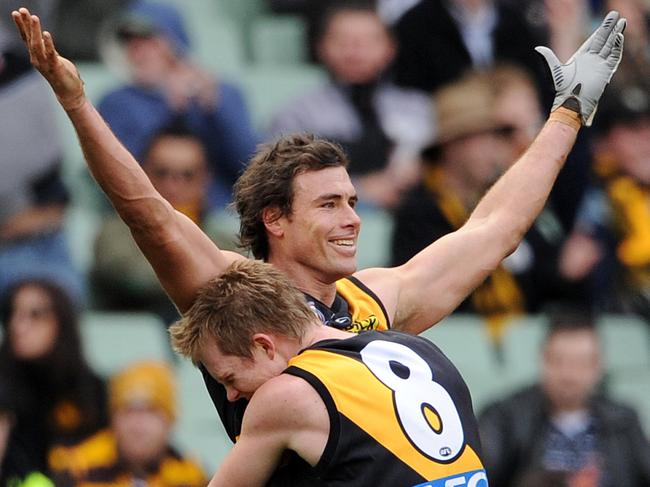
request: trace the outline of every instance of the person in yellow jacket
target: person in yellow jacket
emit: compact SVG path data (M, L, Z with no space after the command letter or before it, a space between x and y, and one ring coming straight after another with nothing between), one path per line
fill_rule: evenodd
M206 477L201 467L193 461L182 457L169 443L170 433L176 417L175 385L172 373L166 364L152 361L134 364L112 378L109 387L109 405L111 413L111 427L103 430L86 440L71 447L60 447L52 449L49 456L49 463L57 486L92 487L129 487L140 483L153 487L196 487L205 485Z

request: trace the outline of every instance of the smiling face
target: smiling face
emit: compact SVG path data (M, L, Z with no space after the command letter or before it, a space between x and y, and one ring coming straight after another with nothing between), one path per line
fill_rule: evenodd
M323 283L329 284L356 271L356 256L357 242L361 221L355 210L357 196L346 169L342 167L333 167L315 171L311 171L300 174L293 179L294 193L291 215L283 216L269 226L269 242L271 247L270 262L278 264L289 272L296 268L305 269Z

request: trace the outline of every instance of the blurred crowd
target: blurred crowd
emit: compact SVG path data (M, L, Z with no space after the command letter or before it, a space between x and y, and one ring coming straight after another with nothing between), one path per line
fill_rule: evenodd
M110 379L98 376L84 360L76 317L84 309L152 312L169 325L178 315L121 220L101 199L92 209L94 227L90 264L81 266L70 240L69 214L84 204L78 178L70 177L72 152L61 132L61 118L46 83L33 71L8 13L22 4L35 11L53 34L60 53L73 60L104 67L121 81L96 100L98 109L123 144L134 154L158 191L224 249L237 250L237 237L227 207L235 180L260 142L291 132L309 132L339 143L351 157L349 171L359 194L361 214L386 213L392 221L392 236L377 244L390 250L386 265L400 265L431 242L461 226L484 193L533 141L553 101L552 81L533 47L546 44L565 62L604 12L615 9L628 19L623 60L600 105L593 128L583 130L543 212L520 245L458 309L482 316L496 350L512 316L563 309L582 310L550 328L544 347L541 383L488 407L480 419L491 485L650 486L650 449L635 412L610 400L602 388L598 338L587 317L607 313L633 314L650 323L650 2L643 0L246 0L252 12L270 17L299 19L305 28L303 65L326 73L321 84L277 105L264 124L256 123L246 91L236 76L227 76L197 61L190 11L195 1L1 0L0 5L0 293L4 339L0 347L0 485L133 485L205 485L205 472L170 446L170 432L176 418L174 376L167 364L136 363ZM256 96L273 97L272 89Z

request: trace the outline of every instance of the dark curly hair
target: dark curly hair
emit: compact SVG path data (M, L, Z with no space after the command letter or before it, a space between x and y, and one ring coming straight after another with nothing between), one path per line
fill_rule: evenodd
M342 148L333 142L318 138L311 134L292 134L280 138L274 142L261 145L247 168L235 184L233 205L240 218L240 247L250 250L255 258L267 260L269 252L268 238L262 217L264 208L278 208L277 218L291 214L294 194L293 180L297 175L310 171L315 171L330 167L348 167L348 159Z

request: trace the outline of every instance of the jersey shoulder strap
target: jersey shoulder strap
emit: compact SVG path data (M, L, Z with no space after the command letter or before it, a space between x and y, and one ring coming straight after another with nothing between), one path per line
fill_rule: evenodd
M390 329L390 320L383 304L377 295L356 278L351 276L346 278L341 279L336 282L337 293L348 303L349 312L353 322L347 330L358 333L363 331L376 330L384 331Z

